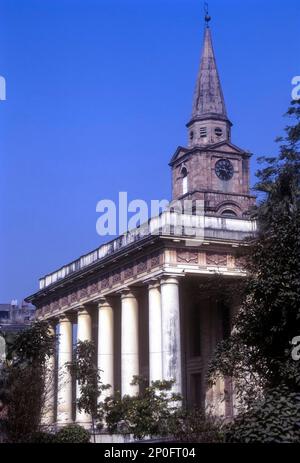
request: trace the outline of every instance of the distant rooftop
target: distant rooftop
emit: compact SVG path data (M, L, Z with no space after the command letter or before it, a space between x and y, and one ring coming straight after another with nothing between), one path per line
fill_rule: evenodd
M34 318L34 312L35 308L34 306L23 301L18 305L15 299L10 303L0 303L0 330L4 332L11 331L19 331L32 322Z

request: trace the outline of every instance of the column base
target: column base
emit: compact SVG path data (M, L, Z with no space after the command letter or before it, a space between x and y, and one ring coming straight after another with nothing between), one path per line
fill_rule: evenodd
M67 421L67 420L65 421L57 421L56 423L56 427L59 429L68 425L73 424L74 424L74 421L72 420Z
M82 421L78 420L77 422L77 420L73 423L76 424L86 429L87 430L91 430L92 428L92 421L86 422L88 421Z

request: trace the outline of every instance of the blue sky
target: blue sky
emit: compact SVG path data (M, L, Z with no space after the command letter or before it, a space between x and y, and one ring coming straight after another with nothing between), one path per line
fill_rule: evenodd
M96 247L103 241L96 233L96 203L103 198L116 199L119 191L127 191L129 199L141 198L146 200L170 198L171 179L168 163L177 146L186 144L185 124L189 118L203 35L203 2L195 0L77 0L0 0L0 73L7 81L7 101L0 101L0 303L23 298L36 290L38 278ZM299 1L210 0L214 46L229 116L234 124L232 142L253 152L252 172L256 172L255 157L276 152L275 137L280 134L286 122L282 117L291 99L291 78L300 74L299 59Z

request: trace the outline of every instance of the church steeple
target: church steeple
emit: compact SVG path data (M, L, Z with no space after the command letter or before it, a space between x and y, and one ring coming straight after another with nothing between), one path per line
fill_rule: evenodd
M202 53L199 73L197 79L191 120L187 125L189 132L189 143L188 147L179 146L173 156L170 163L172 170L172 199L177 200L191 199L193 201L203 201L205 214L220 217L224 216L231 217L243 217L247 215L250 206L254 204L254 197L250 196L249 179L250 168L249 164L250 154L244 150L231 143L230 135L231 123L228 119L222 90L216 64L209 25L210 18L206 10L205 23L204 44Z
M231 122L228 120L225 103L215 58L212 42L211 32L209 25L210 17L206 14L205 20L206 24L204 35L204 42L200 66L195 89L193 102L192 117L187 126L189 130L189 146L213 144L225 140L230 140L230 132Z

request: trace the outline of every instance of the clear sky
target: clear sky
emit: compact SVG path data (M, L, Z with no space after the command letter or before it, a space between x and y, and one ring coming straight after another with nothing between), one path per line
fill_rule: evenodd
M96 203L103 198L116 199L119 191L127 191L129 199L157 199L170 198L170 173L168 163L177 146L186 144L185 124L189 118L203 35L203 1L197 0L0 0L0 73L7 81L7 101L0 101L0 302L8 302L13 298L23 299L38 288L38 278L98 246L103 240L96 233ZM299 0L210 0L211 25L216 56L229 116L234 124L232 142L253 152L252 171L256 170L255 157L276 152L274 138L280 134L286 122L282 117L291 99L291 78L300 74L299 32L300 10Z

